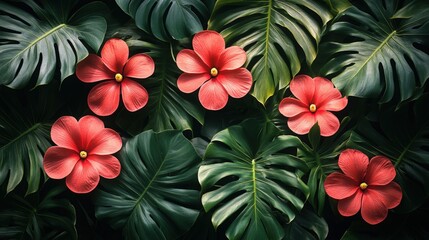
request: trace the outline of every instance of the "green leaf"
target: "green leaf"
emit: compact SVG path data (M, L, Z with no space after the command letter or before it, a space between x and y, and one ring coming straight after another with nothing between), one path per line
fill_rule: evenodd
M301 180L296 171L306 169L305 163L286 151L296 152L296 147L302 143L296 136L279 136L279 130L270 123L259 123L252 119L238 125L232 126L216 134L207 148L204 161L198 172L198 178L203 190L202 201L205 211L213 211L212 222L216 229L222 224L227 225L226 236L230 239L280 239L285 235L282 224L292 221L297 213L303 206L308 194L308 188Z
M52 92L58 90L49 86L43 86L33 90L25 95L15 90L4 88L0 88L0 185L7 181L7 192L11 191L22 181L24 177L28 184L27 194L32 193L38 190L40 182L44 177L42 162L45 150L52 145L50 139L51 117L55 112L57 105L57 99Z
M146 40L129 40L128 43L132 49L146 50L146 53L154 59L156 65L154 75L149 78L142 81L142 83L149 92L149 100L147 106L144 107L143 110L136 113L123 112L117 116L117 123L129 132L134 135L146 130L152 129L156 132L169 129L186 130L192 130L196 120L198 123L203 124L204 120L204 109L197 103L192 102L187 96L179 91L176 84L177 78L180 74L176 65L171 56L170 45L152 39L152 41ZM145 121L131 121L136 118L143 119Z
M328 225L324 218L317 215L312 209L308 207L304 207L301 211L291 223L287 225L286 230L286 235L284 239L316 240L323 240L327 238L328 232Z
M34 14L4 2L0 2L0 37L0 51L1 55L0 62L0 71L2 75L0 84L13 88L23 88L33 84L32 78L34 74L36 86L46 84L53 80L57 69L60 68L60 77L61 81L74 73L75 65L89 54L84 42L95 51L101 46L106 29L106 20L100 13L106 6L100 2L93 2L82 7L72 15L70 12L74 1L63 1L49 0L44 2L43 8L33 1L20 1L28 5L29 9L33 10Z
M301 69L301 61L300 56L304 56L307 64L311 64L316 57L318 44L323 27L332 17L327 8L315 1L289 0L291 1L275 0L218 0L209 22L209 28L220 32L229 44L241 46L247 53L247 67L251 70L254 82L252 94L263 105L276 90L285 88L291 80Z
M63 191L63 189L57 188L51 188L43 194L35 193L24 198L15 193L8 194L1 202L2 207L0 211L0 239L6 239L77 239L77 235L75 227L76 217L75 210L72 204L66 199L59 196Z
M426 95L417 101L404 105L396 111L392 106L383 108L387 109L381 112L379 121L375 122L367 120L361 122L351 136L348 147L359 149L368 154L375 155L383 155L389 158L393 163L396 169L396 176L395 181L399 183L402 189L403 195L401 203L395 210L403 212L410 212L422 205L429 195L429 163L428 159L429 153L428 145L429 137L429 114L427 110L427 104L429 100L429 96Z
M191 36L197 32L203 30L204 24L208 19L204 18L209 16L209 11L203 0L166 0L162 1L154 0L116 0L116 2L120 8L134 19L137 26L148 33L152 34L157 38L164 41L169 41L171 38L180 40Z
M397 95L399 102L412 99L417 91L423 87L429 76L429 69L422 63L429 62L429 55L426 50L429 45L427 40L429 36L429 15L424 10L428 7L422 7L417 11L410 13L410 9L416 9L412 6L419 3L415 1L402 8L399 0L385 0L379 1L365 0L361 7L354 6L343 12L329 30L328 40L320 44L321 51L320 58L324 65L321 71L322 75L329 75L334 76L332 81L345 95L369 98L375 98L381 103L390 102Z
M178 131L164 131L158 134L151 131L145 131L126 142L119 155L122 167L120 176L114 180L102 182L103 189L97 191L94 202L96 208L95 213L98 219L107 221L111 226L117 229L122 228L125 239L175 239L189 229L194 223L199 213L199 187L197 179L197 171L200 160L191 143Z

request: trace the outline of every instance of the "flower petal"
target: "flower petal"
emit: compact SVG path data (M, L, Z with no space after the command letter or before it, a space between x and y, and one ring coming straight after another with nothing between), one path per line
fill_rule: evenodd
M111 155L102 155L104 156L96 155L90 155L86 160L86 161L90 161L91 165L97 170L99 175L105 178L110 179L116 178L119 174L121 169L121 166L119 160L115 157Z
M98 84L92 88L88 95L88 105L91 110L96 114L100 116L106 116L110 115L115 112L119 105L120 91L120 86L117 82L113 81L107 81Z
M82 139L82 145L80 150L84 150L87 151L89 146L89 143L92 139L95 136L101 131L104 129L104 125L103 121L94 116L88 115L81 118L80 119L78 123Z
M325 180L324 185L325 190L327 194L331 197L335 199L343 199L347 198L351 196L357 192L359 188L359 183L358 183L344 174L336 172L332 172L334 173L329 174Z
M236 98L241 98L245 96L250 90L253 82L251 73L245 68L238 68L240 69L221 71L216 79L224 88L231 97Z
M360 184L364 179L369 162L369 160L367 156L363 153L357 150L353 149L347 149L343 151L342 151L339 157L338 164L340 168L344 173L346 175L354 180Z
M115 153L121 149L122 145L122 140L119 134L115 131L111 129L107 128L105 128L92 138L90 143L89 144L87 151L90 155L96 154L97 155L107 155Z
M239 68L245 64L246 60L246 52L241 48L237 46L233 46L227 48L220 54L216 67L218 67L220 71L225 70L233 70Z
M368 223L374 225L379 223L383 221L387 216L388 210L386 206L384 205L383 201L380 201L378 194L373 194L377 192L373 191L365 191L363 195L362 201L361 214L363 219Z
M134 112L142 108L147 104L149 96L147 90L141 85L135 81L125 78L121 83L121 87L122 99L125 107L128 111L133 112Z
M76 76L83 82L87 83L91 83L100 81L108 79L114 79L115 73L113 72L105 65L100 57L96 55L92 54L91 54L83 60L77 64L76 71Z
M183 49L178 53L177 58L177 65L179 69L186 73L198 74L201 73L209 73L210 69L193 50L187 49Z
M194 74L184 73L179 76L177 83L179 90L185 93L191 93L197 90L203 83L211 78L210 74L206 73L198 74Z
M129 54L129 50L128 46L124 40L114 38L107 40L101 51L101 57L103 61L109 69L115 73L122 73L123 71L124 66L128 59Z
M395 168L394 167L391 161L387 158L383 156L375 156L370 160L365 178L365 182L369 185L385 185L391 182L395 178L396 174Z
M329 80L325 78L321 77L314 77L315 87L314 98L313 100L316 105L318 109L330 111L340 111L344 109L348 102L347 98L345 97L342 98L340 91L334 87L333 83Z
M380 201L389 209L391 209L397 207L400 203L402 199L402 191L400 185L395 182L390 182L389 184L382 186L372 186L370 185L366 190L371 192L372 195Z
M72 191L76 193L87 193L92 191L99 183L100 177L96 169L92 166L90 162L85 160L79 160L76 164L72 172L66 178L66 184L68 188Z
M297 75L291 80L290 85L290 89L293 95L306 105L308 106L313 103L314 99L313 100L315 89L315 83L313 79L310 76L306 75Z
M51 138L53 142L57 145L61 147L66 148L73 150L77 152L80 151L81 145L81 140L80 129L77 121L74 117L68 116L64 116L56 120L52 126L51 131Z
M295 133L300 134L307 134L314 125L316 121L315 115L309 112L304 112L302 113L297 115L293 117L290 117L287 122L288 127Z
M279 107L279 111L283 116L288 117L293 117L305 112L309 112L309 107L296 98L292 98L288 97L289 98L285 98L280 102Z
M153 60L149 55L142 53L133 56L126 62L124 68L123 72L125 77L138 78L147 78L153 74L154 73L155 65Z
M340 111L344 109L347 105L348 104L348 100L347 97L342 97L344 98L337 99L333 99L326 102L319 107L319 109L329 111Z
M49 147L45 153L43 161L43 166L46 173L50 178L57 179L61 179L65 177L70 174L73 169L75 165L80 159L80 157L78 153L72 150L66 148L55 146L51 146L53 147Z
M349 197L341 200L339 200L338 205L337 207L339 212L342 216L346 216L346 217L355 215L361 208L362 194L363 196L362 191L358 190L356 193Z
M323 110L317 110L315 116L320 128L320 132L321 136L325 136L326 137L334 135L338 130L340 126L340 123L338 119L335 115L330 112Z
M208 30L203 30L205 31L198 32L193 38L192 44L193 48L196 53L203 61L209 68L214 67L219 67L214 65L218 62L219 56L225 48L225 42L222 36L218 33L214 31Z
M203 107L209 110L219 110L226 106L228 99L228 94L221 84L217 81L215 80L212 80L208 81L202 85L198 95L201 103Z

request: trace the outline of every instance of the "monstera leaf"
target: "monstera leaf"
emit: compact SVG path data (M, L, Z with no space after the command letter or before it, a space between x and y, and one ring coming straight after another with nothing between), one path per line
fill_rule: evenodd
M208 20L203 18L209 15L209 10L203 1L199 0L166 0L162 1L154 0L116 0L116 2L120 8L134 19L137 26L148 33L152 34L157 38L164 41L169 41L171 38L176 39L181 39L192 36L196 32L203 30L204 23Z
M375 155L383 155L391 159L396 169L396 176L395 181L399 183L402 189L403 195L401 203L397 209L399 211L409 212L414 210L424 203L429 195L429 163L428 159L429 153L429 114L427 110L427 104L429 100L429 96L426 95L417 101L403 106L398 110L390 109L383 111L378 122L363 121L351 136L349 147L360 149L368 153Z
M293 0L289 1L277 0L218 0L209 22L209 28L221 32L228 44L241 46L247 53L247 67L252 73L254 84L252 94L259 101L264 104L269 97L273 95L276 89L282 89L287 86L289 82L301 69L301 61L300 56L304 56L308 65L316 58L318 44L323 27L332 17L328 9L316 1L309 1Z
M117 123L133 135L140 133L145 129L151 129L157 132L168 129L187 130L192 130L195 120L203 125L204 119L204 112L199 103L194 103L184 94L179 91L176 84L177 78L180 73L175 63L171 57L170 49L169 45L156 40L149 41L149 39L144 41L138 40L128 40L127 43L134 49L148 49L147 53L154 59L156 65L154 75L149 78L142 81L142 83L147 89L149 93L149 100L147 105L143 110L136 113L123 112L117 116ZM144 119L144 121L131 121L137 117L140 119Z
M74 73L75 64L85 58L88 53L83 41L96 52L100 47L107 27L105 18L100 13L106 6L98 1L86 5L71 15L72 1L62 1L50 0L45 2L43 8L33 1L21 1L34 11L35 15L1 1L0 4L1 13L0 18L0 55L0 71L2 75L0 83L12 88L22 88L30 84L32 75L36 75L35 86L49 83L53 78L58 66L60 70L60 79L63 80Z
M324 218L317 215L312 209L308 207L304 207L300 213L296 217L294 221L287 225L286 230L286 236L283 240L290 239L313 240L323 240L327 238L328 232L328 225Z
M57 92L57 88L48 85L37 88L25 95L15 90L9 89L4 87L0 89L0 184L7 182L7 192L11 191L22 181L24 176L27 183L27 194L32 193L38 190L40 182L44 177L42 162L45 150L52 145L50 139L50 128L53 121L51 118L58 106L58 100L55 94L51 94Z
M104 182L103 187L95 197L96 217L102 220L106 220L111 226L118 229L122 228L125 239L175 239L191 227L199 214L199 187L197 179L197 172L200 160L191 143L178 131L164 131L160 133L155 133L150 130L142 133L129 140L122 149L119 157L122 167L120 176L113 181Z
M0 203L2 207L0 211L0 239L77 239L77 235L75 227L76 217L75 210L72 204L66 199L59 196L64 190L54 186L43 194L37 193L32 194L24 198L16 193L12 193L1 199Z
M280 239L285 235L283 224L292 221L295 217L297 211L301 210L308 195L308 188L301 180L296 171L306 169L305 163L287 152L293 153L301 143L297 137L284 135L279 137L279 130L270 123L260 123L251 119L240 124L227 128L214 136L205 153L204 161L198 172L198 178L203 190L202 201L205 210L212 212L212 222L216 229L222 224L226 225L226 236L230 239Z
M429 76L429 70L424 63L429 62L429 55L427 51L429 34L429 16L426 11L417 10L427 8L429 4L423 1L413 1L404 6L403 1L395 0L383 0L379 1L365 0L360 7L354 6L345 11L328 31L336 36L333 40L322 43L320 47L322 53L320 60L326 63L321 71L323 75L333 75L333 82L345 95L352 96L377 98L380 103L391 101L396 92L401 102L412 98L414 93L424 85Z

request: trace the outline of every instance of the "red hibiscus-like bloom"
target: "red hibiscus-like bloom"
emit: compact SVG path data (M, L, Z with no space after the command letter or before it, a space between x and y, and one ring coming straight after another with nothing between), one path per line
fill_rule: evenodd
M240 67L246 62L246 54L244 50L236 45L225 49L225 42L222 36L216 31L205 30L195 34L192 43L194 50L187 49L181 50L177 56L177 64L180 70L184 72L178 79L177 85L180 90L185 93L190 93L195 91L200 88L198 96L202 106L209 110L221 110L227 103L228 99L228 95L234 98L240 98L245 96L249 91L252 85L252 77L250 72L246 69Z
M122 39L109 39L104 45L101 51L101 58L95 54L91 54L77 65L76 72L77 77L83 82L88 83L103 81L92 88L88 96L88 104L90 109L99 116L107 116L112 114L118 108L120 96L122 95L122 100L126 109L132 112L136 111L142 108L147 104L148 98L148 93L144 87L132 79L135 78L146 78L152 75L154 71L154 63L151 57L144 53L137 54L128 59L129 53L128 45Z
M290 89L295 98L288 97L283 99L280 103L279 110L282 115L289 118L287 124L292 131L298 134L307 134L317 121L320 128L320 134L323 136L330 136L334 134L338 131L340 124L338 118L329 111L339 111L345 108L348 102L347 98L342 96L338 89L334 88L332 82L327 79L320 77L311 78L310 76L304 75L298 75L290 82Z
M402 192L399 184L393 181L396 175L396 171L390 160L383 156L376 156L369 160L365 154L357 150L351 149L347 149L340 154L338 164L343 173L335 172L328 175L324 183L326 193L331 197L338 200L338 209L340 214L344 216L350 216L354 215L361 209L362 218L368 223L373 225L382 222L387 216L388 210L398 206L402 198Z
M121 149L122 145L122 140L118 133L111 129L105 128L103 122L99 119L93 116L84 116L78 122L74 117L68 116L63 116L54 123L51 130L51 137L56 146L49 147L44 155L43 166L47 175L51 178L56 179L61 179L66 177L66 184L69 189L76 193L87 193L93 190L99 182L100 176L110 179L117 177L119 175L121 167L119 160L115 157L111 155Z

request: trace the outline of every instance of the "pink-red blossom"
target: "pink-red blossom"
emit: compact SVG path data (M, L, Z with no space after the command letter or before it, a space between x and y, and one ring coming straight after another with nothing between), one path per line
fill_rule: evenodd
M129 55L129 49L127 44L121 39L109 39L104 45L101 51L101 57L91 54L77 65L76 72L77 77L83 82L88 83L101 82L93 87L88 96L88 104L90 109L99 116L108 116L115 112L118 108L121 96L124 105L127 110L133 112L142 108L148 103L148 92L142 85L134 80L147 78L153 74L155 65L151 57L143 53L136 54L128 59Z
M51 131L51 136L52 140L57 146L49 147L44 155L43 166L46 173L51 179L59 179L66 178L66 184L69 189L76 193L87 193L93 190L98 184L101 176L108 179L116 178L119 175L121 166L119 161L113 154L120 150L122 146L122 141L120 135L112 129L105 128L103 122L95 116L83 116L78 122L74 117L68 116L64 116L58 119L53 125Z
M346 216L351 216L356 214L360 209L362 218L368 223L373 225L381 222L387 217L388 209L392 209L400 204L402 197L402 192L399 184L393 181L396 175L395 168L389 159L383 156L374 156L370 161L365 154L357 150L351 149L347 149L340 154L338 164L343 173L335 172L328 175L324 183L326 193L331 197L338 200L338 210L341 215Z
M287 124L292 131L298 134L307 134L317 121L320 128L320 134L323 136L330 136L334 134L338 131L340 124L338 118L330 111L340 111L345 108L348 102L347 97L342 97L340 91L334 87L331 81L325 78L319 77L312 78L307 75L298 75L291 80L290 89L292 93L296 98L290 97L284 98L279 105L279 110L281 114L288 118Z
M240 67L246 62L246 54L244 50L237 46L232 46L225 49L225 42L223 38L219 33L209 30L204 30L194 35L192 42L193 50L187 49L181 50L177 56L177 65L183 72L178 79L177 85L180 90L185 93L191 93L200 88L198 95L200 101L203 107L210 110L219 110L226 106L228 100L228 96L235 98L242 98L248 93L252 85L252 75L247 69Z

